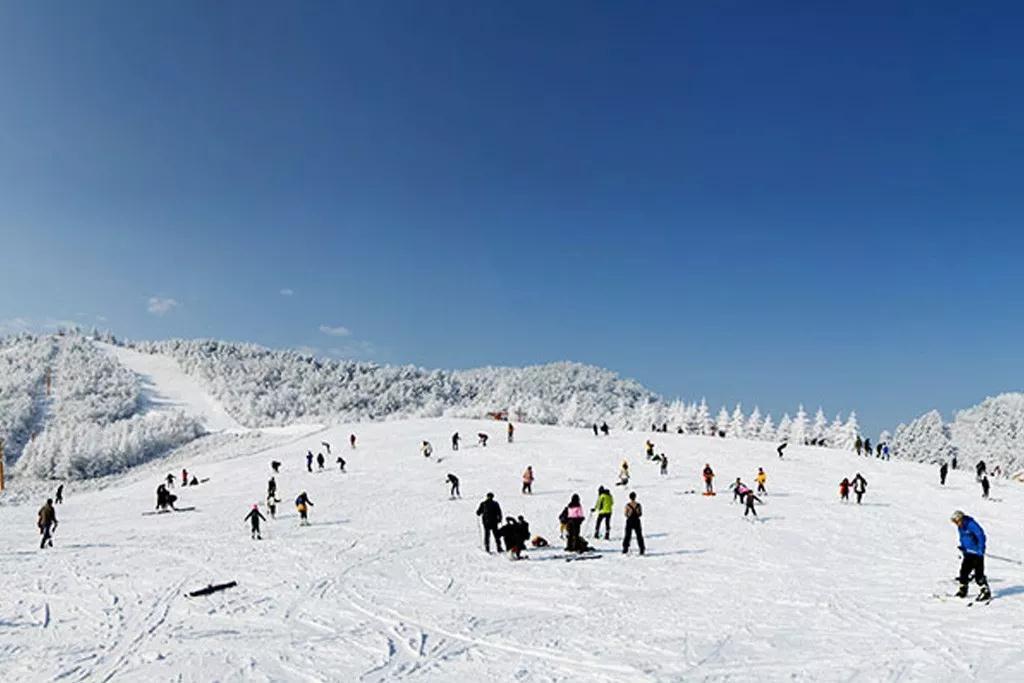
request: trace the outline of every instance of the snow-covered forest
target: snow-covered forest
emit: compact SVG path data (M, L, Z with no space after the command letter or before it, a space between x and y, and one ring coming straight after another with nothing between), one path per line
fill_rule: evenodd
M991 466L999 465L1005 473L1024 471L1024 393L1005 393L988 399L975 406L957 412L952 422L946 424L938 411L930 411L908 424L902 424L897 428L893 442L893 453L895 457L921 462L935 462L948 459L955 455L966 463L973 463L983 459Z

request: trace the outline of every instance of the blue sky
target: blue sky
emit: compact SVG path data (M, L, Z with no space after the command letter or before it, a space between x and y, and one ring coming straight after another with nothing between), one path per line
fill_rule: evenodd
M134 338L219 337L442 368L574 359L609 367L667 395L781 411L822 404L829 414L854 408L872 432L936 407L947 413L996 392L1021 389L1021 221L1024 199L1024 54L1019 35L1024 9L1009 3L860 3L844 8L785 2L647 3L357 3L43 2L0 5L0 237L3 245L2 330L73 320Z

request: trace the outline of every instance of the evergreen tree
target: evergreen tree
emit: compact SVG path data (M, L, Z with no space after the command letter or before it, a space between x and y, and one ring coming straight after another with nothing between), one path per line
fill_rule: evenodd
M804 445L808 437L808 426L806 413L801 403L798 408L796 415L792 421L789 435L791 441L798 445Z
M791 440L791 433L792 421L787 412L780 421L776 433L776 441L787 441Z
M859 426L855 412L851 412L840 433L839 438L834 447L846 450L854 450L856 440L859 435Z
M760 439L767 441L777 441L778 439L777 432L772 418L770 414L765 416L763 424L760 430Z
M715 428L716 436L721 436L728 433L730 418L730 414L724 405L720 410L715 421Z
M750 416L745 427L745 438L755 440L762 439L761 435L763 424L763 420L759 409L756 405Z
M949 459L953 453L953 447L948 426L944 424L940 413L935 409L916 419L908 425L901 424L898 428L890 449L892 455L899 458L917 462L941 462Z
M821 440L825 439L828 425L825 416L821 407L819 407L816 413L813 425L811 429L811 433L810 438L816 442L821 444Z
M737 404L730 419L728 435L733 438L745 438L745 434L746 420L742 410L741 404Z

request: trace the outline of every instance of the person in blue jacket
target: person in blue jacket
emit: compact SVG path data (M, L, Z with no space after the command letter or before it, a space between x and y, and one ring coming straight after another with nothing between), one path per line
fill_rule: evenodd
M959 578L960 588L956 595L962 598L967 596L968 586L972 572L975 580L981 589L977 600L989 600L991 595L984 569L984 559L986 544L986 536L981 526L973 518L958 510L951 515L951 521L958 527L959 539L959 548L963 555Z

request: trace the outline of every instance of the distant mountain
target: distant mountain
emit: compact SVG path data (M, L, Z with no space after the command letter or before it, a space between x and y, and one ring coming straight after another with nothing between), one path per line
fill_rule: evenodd
M777 423L756 408L747 416L740 406L711 415L706 402L667 402L635 381L598 367L565 362L519 368L489 367L460 372L323 359L290 350L274 350L252 344L212 340L120 341L110 336L71 334L44 336L21 335L0 340L0 435L7 443L7 463L20 475L48 478L85 478L117 472L160 455L202 434L211 425L194 407L212 404L244 428L258 429L304 422L333 423L418 417L484 417L499 413L514 421L582 427L606 421L613 429L650 429L655 425L684 433L776 441L786 439L851 448L858 431L855 416L827 421L820 408L812 421L800 406L792 419L787 414ZM151 356L180 375L172 395L188 383L195 396L177 403L178 410L153 410L139 374L127 367L100 341Z

